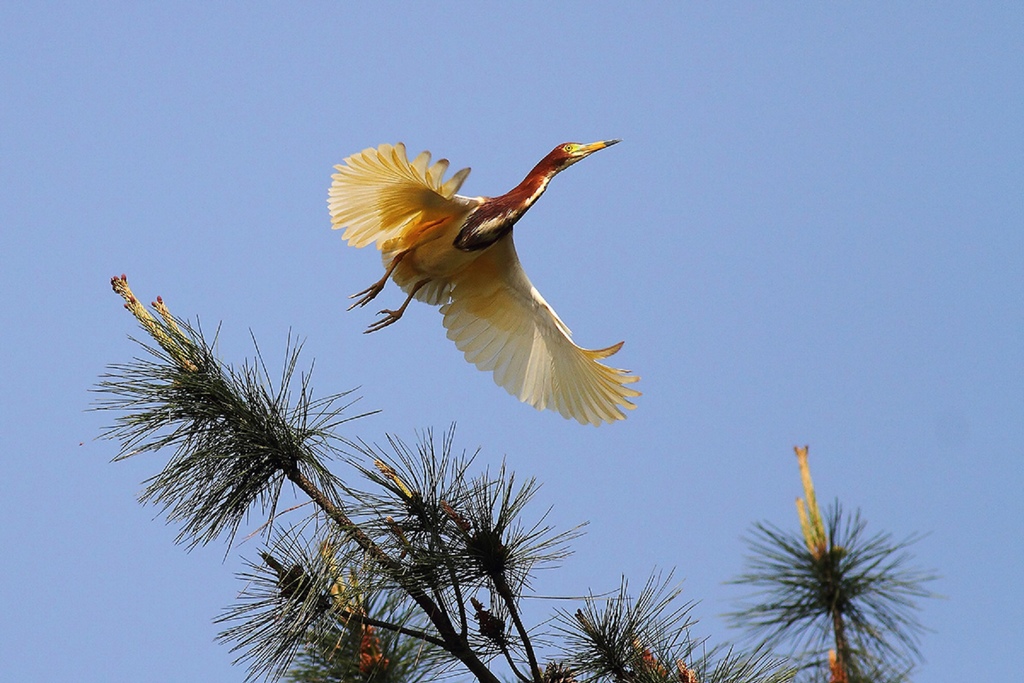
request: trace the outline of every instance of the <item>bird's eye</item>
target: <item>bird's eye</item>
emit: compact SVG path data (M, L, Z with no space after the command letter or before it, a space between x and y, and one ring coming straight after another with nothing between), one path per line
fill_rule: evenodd
M563 148L566 153L572 153L576 150L576 145L569 143L570 144L565 144Z

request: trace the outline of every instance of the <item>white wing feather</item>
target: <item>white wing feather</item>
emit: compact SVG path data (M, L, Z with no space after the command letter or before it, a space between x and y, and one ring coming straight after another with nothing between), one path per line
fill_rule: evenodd
M599 350L583 349L572 342L570 331L531 283L521 267L510 235L487 249L472 265L451 279L451 300L441 307L448 336L464 354L466 359L481 370L493 372L495 382L520 399L539 409L551 409L582 423L596 424L624 419L623 410L636 407L628 400L641 394L628 386L640 378L598 362L618 351L622 344Z

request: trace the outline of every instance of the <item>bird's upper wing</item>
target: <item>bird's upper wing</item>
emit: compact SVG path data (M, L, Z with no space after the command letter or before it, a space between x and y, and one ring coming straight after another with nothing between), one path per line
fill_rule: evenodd
M584 349L571 342L570 331L530 282L519 261L510 235L493 245L468 267L452 279L451 300L441 307L448 336L472 363L482 370L493 372L495 382L520 399L539 409L552 409L581 423L597 424L625 418L624 410L636 407L628 400L641 394L628 386L640 378L627 371L609 367L598 361L617 352L622 344L599 350Z
M444 158L430 166L431 154L425 150L410 162L407 158L404 143L385 144L351 155L337 166L329 192L328 203L334 229L345 228L343 236L351 246L362 247L374 242L380 250L388 240L401 237L406 230L421 223L466 211L473 204L455 195L470 172L469 168L461 169L445 182L443 177L450 163Z

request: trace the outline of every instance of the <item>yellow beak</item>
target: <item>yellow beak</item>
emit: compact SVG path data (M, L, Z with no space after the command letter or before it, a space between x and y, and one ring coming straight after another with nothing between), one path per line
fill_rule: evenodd
M617 139L601 141L588 144L579 145L578 154L581 159L597 151L616 144L622 140Z

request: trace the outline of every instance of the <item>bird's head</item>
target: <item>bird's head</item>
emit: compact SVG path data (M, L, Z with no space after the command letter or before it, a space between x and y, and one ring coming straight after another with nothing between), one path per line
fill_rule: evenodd
M538 165L538 171L542 168L552 176L597 151L618 143L619 139L613 139L586 144L571 142L566 142L555 147Z

